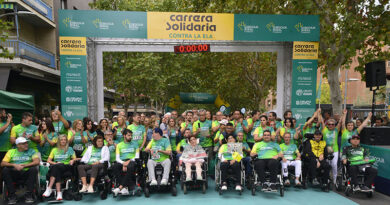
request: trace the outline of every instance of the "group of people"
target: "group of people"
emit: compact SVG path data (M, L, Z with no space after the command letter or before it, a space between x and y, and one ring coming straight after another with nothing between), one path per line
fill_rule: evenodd
M33 192L39 165L42 161L50 164L48 186L42 196L47 197L52 194L54 185L57 192L56 200L62 200L61 183L67 173L72 172L73 166L77 164L77 173L82 185L79 193L93 193L95 181L99 172L107 163L119 183L113 190L114 194L127 194L136 187L133 177L137 159L146 154L150 156L146 163L149 175L148 179L151 186L159 184L164 185L168 183L172 160L180 164L185 163L186 181L191 181L191 165L196 167L196 180L202 180L202 164L206 162L211 163L218 158L221 174L222 190L226 190L228 170L231 170L236 179L235 190L242 190L241 177L241 163L245 168L246 177L255 171L264 190L276 190L275 184L278 173L283 173L285 185L290 185L287 166L295 167L295 174L294 184L299 187L303 158L309 169L308 174L309 181L315 181L318 171L330 172L334 183L336 179L339 159L344 163L359 160L368 160L369 154L366 149L360 146L359 133L371 120L371 113L358 124L352 121L346 121L347 111L338 119L324 119L319 108L302 126L297 126L292 111L285 111L282 121L275 112L263 113L256 111L244 114L237 110L228 116L219 111L214 114L205 110L189 110L180 115L175 111L167 113L161 118L157 115L148 115L136 113L127 119L125 112L121 112L111 120L102 119L96 124L88 117L70 122L64 118L59 110L52 110L51 116L40 122L38 126L32 124L33 115L29 113L23 113L20 125L12 125L12 115L0 108L0 155L2 171L0 175L6 184L9 204L16 204L14 181L25 180L27 185L26 202L33 203ZM369 176L366 180L366 186L358 187L356 180L356 167L349 166L355 189L369 190L376 173L375 168L368 169ZM157 164L161 164L164 170L161 182L156 181L154 170ZM240 144L243 150L233 151L229 148L231 144ZM265 170L270 172L270 183L265 183ZM330 174L323 174L323 180L327 180ZM88 170L90 179L86 180Z

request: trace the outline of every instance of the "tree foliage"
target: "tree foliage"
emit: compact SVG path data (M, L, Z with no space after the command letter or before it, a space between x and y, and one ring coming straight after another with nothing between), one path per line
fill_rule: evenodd
M13 23L0 19L0 58L12 58L13 56L13 55L9 53L8 49L5 47L4 47L2 43L6 41L8 37L8 33L7 31L12 28L13 24ZM4 1L5 0L0 0L0 4L2 4Z

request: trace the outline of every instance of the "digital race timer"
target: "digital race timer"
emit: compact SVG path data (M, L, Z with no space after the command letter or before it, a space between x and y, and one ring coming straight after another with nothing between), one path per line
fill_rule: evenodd
M206 52L210 52L210 45L208 44L196 44L194 45L186 45L174 46L174 51L176 54L187 53L193 53Z

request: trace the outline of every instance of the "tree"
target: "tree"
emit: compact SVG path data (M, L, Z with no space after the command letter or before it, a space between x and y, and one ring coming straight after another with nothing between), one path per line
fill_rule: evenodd
M2 43L6 41L8 37L8 33L7 31L12 28L13 24L13 23L6 21L0 19L0 58L13 58L13 55L9 53L8 49L5 47L4 47ZM0 0L0 4L2 4L4 1L5 0Z

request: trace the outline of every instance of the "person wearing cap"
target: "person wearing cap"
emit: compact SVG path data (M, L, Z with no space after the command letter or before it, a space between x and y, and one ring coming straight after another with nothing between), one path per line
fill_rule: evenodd
M317 173L322 173L322 182L328 182L330 169L330 166L326 160L328 157L328 151L325 140L323 140L322 133L321 131L317 130L314 133L314 139L310 139L309 143L305 143L304 149L303 152L303 156L305 159L305 163L307 163L307 166L309 170L308 175L309 173L309 181L311 181L315 179L317 175ZM322 185L322 189L326 191L327 187L328 187L327 183L323 183Z
M161 129L159 128L155 128L153 132L153 138L146 147L145 152L149 152L151 156L147 163L148 173L149 173L150 185L153 186L157 185L157 183L155 175L155 168L158 163L160 163L163 167L164 171L163 172L163 176L161 181L161 185L167 185L168 183L169 176L171 165L170 154L171 156L171 146L169 141L167 138L163 138L163 133Z
M353 135L350 140L350 146L344 147L342 154L342 160L343 164L347 165L349 163L347 170L351 178L353 189L355 191L369 192L372 191L371 185L372 185L374 180L377 175L377 170L372 167L367 167L364 169L365 175L364 185L361 187L358 186L357 176L359 173L359 165L352 165L353 163L364 162L368 163L370 154L369 155L369 150L361 146L360 145L360 135Z
M14 183L18 180L22 179L26 182L27 190L25 197L26 199L26 203L33 203L34 201L32 194L35 188L36 182L36 178L38 173L38 169L34 167L38 166L40 161L38 153L33 149L29 148L28 141L23 137L19 137L15 140L16 148L12 149L7 152L1 163L1 167L3 167L3 179L7 187L9 200L9 204L16 204L16 199Z
M135 185L133 178L134 173L136 165L135 159L139 159L139 154L140 152L138 143L132 140L132 131L127 129L123 130L124 137L123 141L118 144L115 155L116 161L112 168L114 177L118 180L117 183L119 186L113 190L115 197L119 192L123 195L129 195L129 190L133 190Z

